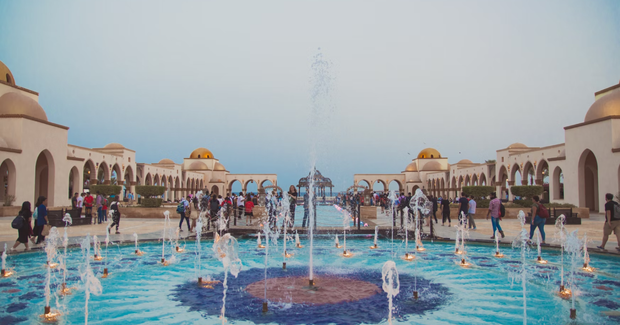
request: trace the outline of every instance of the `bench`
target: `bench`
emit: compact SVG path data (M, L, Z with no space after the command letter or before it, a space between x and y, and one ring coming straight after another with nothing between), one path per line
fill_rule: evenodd
M549 218L546 218L545 225L555 225L557 219L560 215L564 215L565 219L564 224L575 225L581 225L581 219L577 217L578 213L573 213L571 208L551 208L553 209L548 209L550 214ZM531 224L531 212L528 212L526 219L526 224Z

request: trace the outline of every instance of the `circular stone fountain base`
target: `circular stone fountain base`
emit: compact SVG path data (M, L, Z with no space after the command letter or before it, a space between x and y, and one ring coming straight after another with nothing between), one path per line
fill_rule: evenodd
M260 269L251 269L240 272L237 279L228 273L225 315L229 321L249 322L263 324L269 323L288 324L323 324L332 323L341 324L380 323L386 321L389 307L386 295L382 289L382 275L380 270L357 269L353 271L339 268L315 269L314 277L316 288L308 289L308 269L304 267L290 267L285 270L279 267L267 269L268 301L268 312L263 314L264 290L264 271ZM439 310L447 305L451 295L447 287L420 277L417 278L417 289L419 293L419 299L413 300L415 281L413 276L406 274L400 274L400 292L394 299L394 318L405 322L411 315L421 315ZM223 290L223 282L216 284L213 289L206 289L196 286L196 281L192 280L181 283L171 292L170 299L178 302L192 311L201 313L205 318L218 319L222 308ZM224 274L213 275L214 280L223 281Z
M299 276L297 277L288 277L270 278L266 280L267 290L267 300L276 302L317 305L356 301L370 297L383 291L376 285L369 282L344 277L322 276L314 278L315 287L308 287L308 276ZM265 288L265 280L261 280L250 284L246 287L246 291L251 295L260 299L264 298Z

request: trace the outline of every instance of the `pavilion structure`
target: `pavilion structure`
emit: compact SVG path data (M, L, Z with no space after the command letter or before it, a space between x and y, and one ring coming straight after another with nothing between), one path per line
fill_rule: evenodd
M326 196L326 188L329 188L330 192L330 198L332 195L333 185L331 179L323 176L320 171L315 168L314 172L314 176L312 179L312 172L306 177L300 179L297 186L298 190L297 193L301 193L301 188L305 188L307 193L308 192L312 180L314 180L314 189L315 197L321 197Z

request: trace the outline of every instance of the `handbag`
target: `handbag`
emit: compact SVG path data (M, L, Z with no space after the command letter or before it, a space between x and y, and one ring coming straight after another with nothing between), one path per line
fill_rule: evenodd
M41 236L48 236L50 232L52 226L48 224L44 224L46 225L43 225L43 227L41 231Z

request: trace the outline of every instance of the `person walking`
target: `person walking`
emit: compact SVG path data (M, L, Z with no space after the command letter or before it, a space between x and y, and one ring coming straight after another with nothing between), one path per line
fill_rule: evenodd
M493 231L493 235L490 239L495 239L495 235L498 230L503 238L505 237L504 233L499 223L502 217L501 212L501 203L495 192L491 193L491 199L488 210L486 218L488 220L490 215L492 223Z
M249 194L248 194L246 199L244 203L245 215L245 224L248 225L252 225L252 221L254 204Z
M85 213L85 217L88 216L92 217L92 210L94 198L92 196L90 192L88 192L84 199Z
M85 193L80 193L82 194L78 196L77 201L78 212L78 216L81 217L82 213L83 206L84 202Z
M604 231L601 246L596 247L602 250L605 250L605 246L612 231L614 232L617 240L618 246L616 250L620 251L620 215L615 214L618 209L618 202L613 201L613 194L607 192L606 196L605 211L605 216Z
M35 206L37 211L35 211L36 215L35 222L34 235L37 236L36 244L39 244L45 240L45 236L42 235L42 232L45 225L49 223L48 217L48 213L46 205L47 201L47 198L43 196L39 196L39 197Z
M22 207L17 216L23 218L22 226L18 230L18 238L15 243L11 249L13 251L21 244L25 244L25 250L30 250L28 241L31 234L31 228L30 226L32 213L31 210L31 204L28 200L22 203Z
M182 230L182 225L184 220L186 220L188 231L191 229L190 226L190 220L186 215L186 211L188 211L189 207L189 202L184 197L180 203L179 202L180 207L177 208L177 212L179 212L181 216L180 222L179 225L179 229ZM191 197L187 196L187 199L191 199L189 198Z
M469 225L469 229L472 229L476 230L476 226L474 218L475 216L477 204L475 200L473 195L470 196L469 204L468 215L467 214Z
M78 208L78 198L79 196L77 192L75 192L74 195L71 200L73 210L77 210Z
M295 217L295 213L297 201L297 193L296 189L294 185L290 185L288 193L289 199L289 223L288 227L291 228L294 226Z
M450 201L446 199L441 201L442 213L442 226L445 226L445 223L446 219L447 219L449 223L449 227L451 227L450 210Z
M433 195L431 195L431 201L433 205L433 209L432 214L436 224L438 223L437 216L436 218L436 214L438 210L438 202L437 198ZM431 222L433 221L431 220L430 220Z
M530 234L529 239L532 239L536 228L538 228L540 232L542 239L542 244L545 244L545 237L544 226L547 218L541 217L541 204L539 201L539 197L536 195L532 197L531 216L532 216L530 228Z
M459 224L466 224L467 222L467 216L469 212L469 201L467 197L464 192L461 192L461 197L459 200L459 205L460 203L459 210L459 214L458 216Z
M306 223L308 222L309 211L310 209L309 194L306 192L304 196L304 204L303 202L304 210L304 216L302 222L302 227L306 227ZM308 225L309 227L309 222Z
M107 198L103 194L102 207L102 213L104 217L104 222L107 223L108 219L108 205L109 203Z
M215 230L216 228L214 222L216 221L218 217L218 213L220 209L220 203L217 196L214 194L211 198L210 205L209 203L210 219L210 223L209 221L207 230L209 230L210 226L210 224L213 224Z
M101 195L99 191L97 191L96 194L97 194L96 201L97 214L98 218L97 223L100 224L103 222L103 204L104 200L102 195Z
M243 192L239 192L239 196L237 198L236 202L238 213L238 218L241 219L244 213L245 209L245 198Z
M119 229L120 221L121 213L120 215L119 204L119 195L115 196L114 200L110 205L110 209L113 214L112 217L113 223L109 226L110 230L113 226L116 226L116 230L115 234L120 234Z

